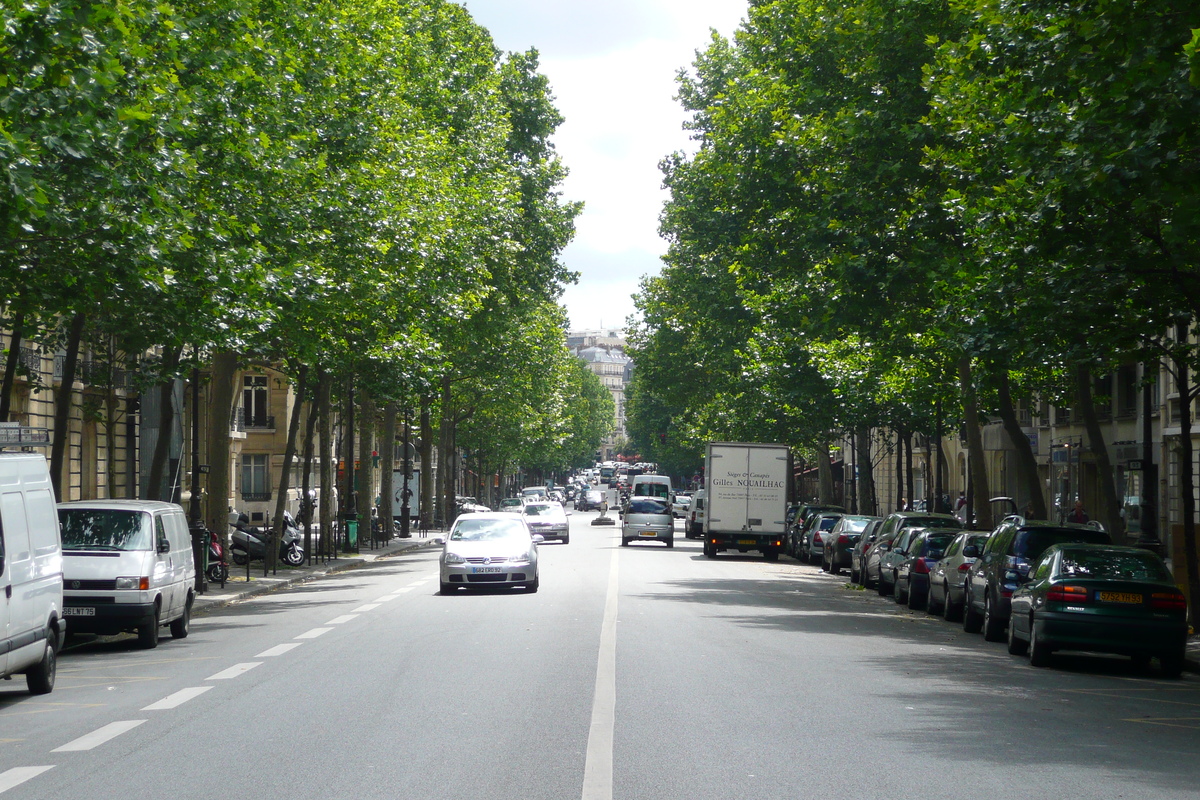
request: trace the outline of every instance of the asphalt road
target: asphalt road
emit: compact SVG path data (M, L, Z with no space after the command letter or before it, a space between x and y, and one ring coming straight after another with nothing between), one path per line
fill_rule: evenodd
M1165 680L1112 657L1058 655L1053 669L1038 669L960 628L898 606L805 564L725 554L711 561L678 528L675 548L649 543L620 548L618 528L590 526L593 513L572 515L572 542L541 547L541 591L437 594L436 551L417 551L197 617L190 637L141 652L128 640L81 644L62 656L54 694L30 698L20 679L0 685L0 797L48 800L127 800L131 797L572 799L593 800L943 797L1200 798L1200 679Z

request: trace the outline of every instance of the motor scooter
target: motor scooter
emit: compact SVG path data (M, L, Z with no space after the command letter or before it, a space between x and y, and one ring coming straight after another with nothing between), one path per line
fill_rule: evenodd
M206 572L209 582L220 583L223 589L229 574L228 564L224 560L224 552L219 539L215 532L209 531L208 566Z
M230 533L232 558L235 564L244 565L251 560L264 560L271 535L270 529L256 528L249 525L248 515L234 512L230 515L232 529ZM286 564L299 567L305 560L300 528L290 514L285 512L283 531L279 545L279 558Z

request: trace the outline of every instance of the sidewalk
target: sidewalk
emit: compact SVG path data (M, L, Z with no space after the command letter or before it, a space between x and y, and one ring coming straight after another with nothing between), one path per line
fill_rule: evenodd
M353 569L374 561L440 543L444 532L428 531L422 536L414 536L408 539L393 538L387 543L372 550L365 546L361 553L340 554L337 559L325 562L315 560L311 566L287 567L281 563L275 572L264 577L262 562L252 562L250 566L250 581L246 581L246 567L230 564L230 577L223 587L218 583L209 583L207 591L195 598L192 614L198 614L225 606L245 598L270 592L280 588L294 585L331 574Z

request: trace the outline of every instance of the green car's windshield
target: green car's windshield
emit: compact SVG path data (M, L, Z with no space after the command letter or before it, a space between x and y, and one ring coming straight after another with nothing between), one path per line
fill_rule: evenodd
M1172 582L1170 574L1160 559L1152 553L1145 553L1104 550L1090 551L1063 550L1059 568L1059 575L1063 577L1121 580L1160 581Z

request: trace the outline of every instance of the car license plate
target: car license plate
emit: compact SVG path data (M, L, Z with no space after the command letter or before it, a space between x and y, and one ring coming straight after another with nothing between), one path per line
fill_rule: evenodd
M63 608L63 616L95 616L95 608L89 607L75 607L67 606Z
M472 567L472 573L477 574L494 574L499 573L502 571L500 567Z
M738 540L738 544L743 545L753 545L757 544L757 540L747 539Z
M1109 592L1101 591L1098 598L1103 602L1125 603L1132 604L1142 604L1144 595L1135 593Z
M644 537L656 537L656 531L651 531L644 530L639 532L639 536Z

